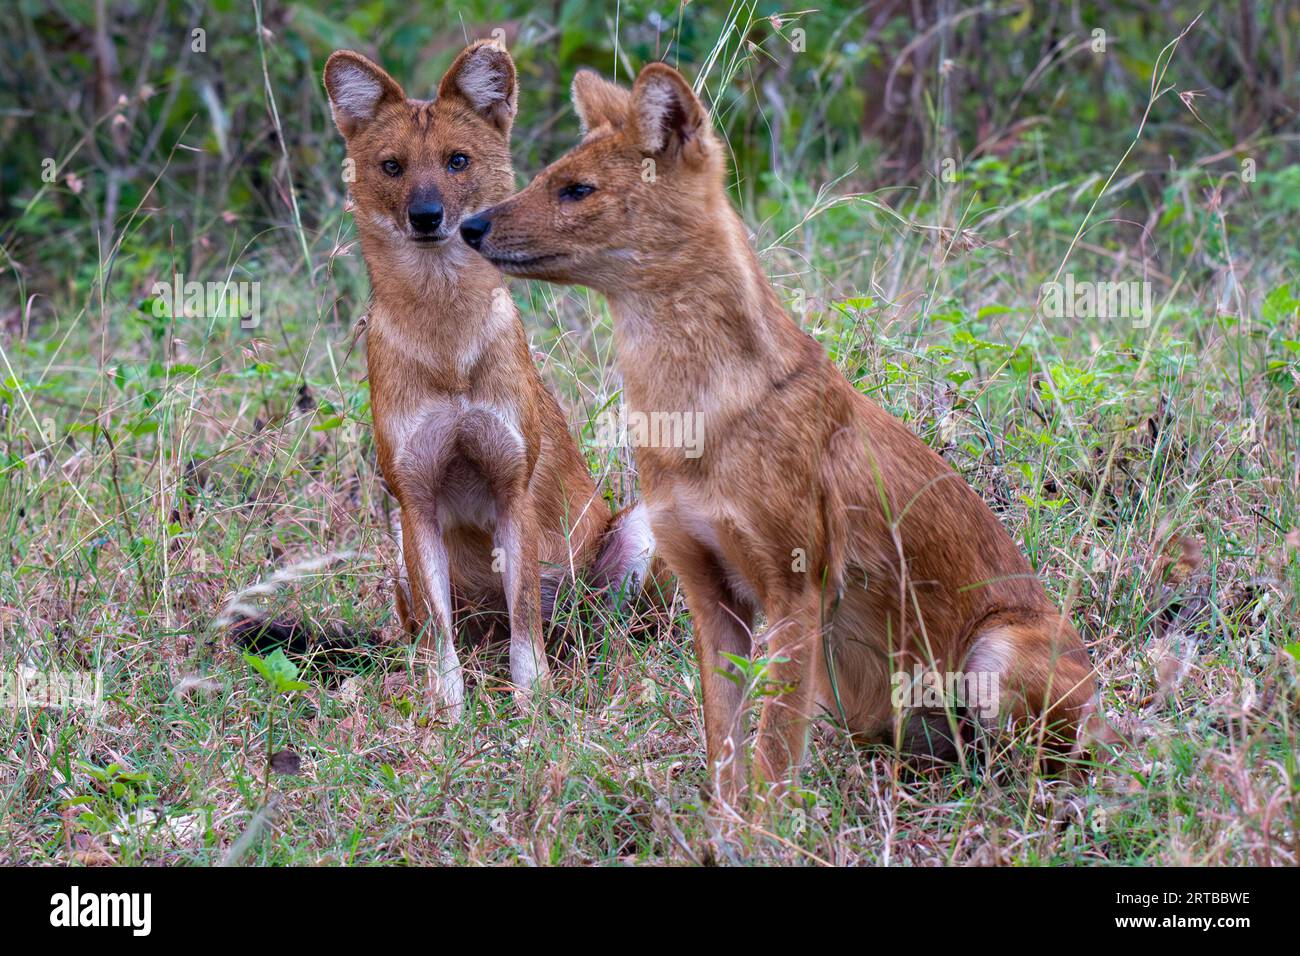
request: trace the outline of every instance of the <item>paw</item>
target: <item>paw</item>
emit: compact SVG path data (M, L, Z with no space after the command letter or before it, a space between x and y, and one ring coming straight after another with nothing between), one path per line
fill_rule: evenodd
M435 719L452 724L458 723L463 719L465 698L463 676L458 668L439 675L431 671L426 682L426 696L435 703Z
M531 653L521 654L521 661L516 661L513 653L511 663L512 681L514 685L513 695L517 707L524 714L530 713L536 707L538 700L545 697L550 692L551 682L548 666L544 660L536 661Z

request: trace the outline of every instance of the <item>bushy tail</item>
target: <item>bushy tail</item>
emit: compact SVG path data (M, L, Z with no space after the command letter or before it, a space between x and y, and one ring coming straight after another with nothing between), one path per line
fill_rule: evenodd
M226 629L231 638L241 647L258 654L268 653L278 648L296 656L326 657L333 663L340 663L343 658L363 654L364 648L377 642L379 634L368 629L362 630L348 629L338 622L326 627L315 626L300 618L253 616L243 616L232 620Z
M667 572L663 562L655 556L655 541L644 502L623 509L614 516L602 540L590 574L592 585L608 594L613 607L620 608L630 600L635 601L644 594L649 596L665 583Z
M259 654L267 653L278 648L299 656L321 656L332 663L356 654L367 645L374 644L378 636L371 630L356 631L339 623L322 626L309 623L300 616L271 616L251 603L251 599L275 594L286 585L353 557L353 552L337 552L280 569L268 578L242 590L228 600L215 623L218 628L225 631L238 645Z

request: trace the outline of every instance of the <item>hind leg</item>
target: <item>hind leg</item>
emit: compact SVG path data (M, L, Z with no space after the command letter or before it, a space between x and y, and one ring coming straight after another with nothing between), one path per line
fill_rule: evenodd
M1054 612L1009 612L993 617L979 630L963 667L968 680L991 690L978 695L983 699L964 701L969 711L987 725L995 722L1031 729L1036 744L1050 759L1079 751L1083 726L1093 710L1096 691L1095 674L1081 639L1068 620Z

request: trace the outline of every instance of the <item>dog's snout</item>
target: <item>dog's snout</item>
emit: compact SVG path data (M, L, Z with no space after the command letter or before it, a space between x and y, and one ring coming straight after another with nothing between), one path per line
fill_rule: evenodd
M425 202L412 203L408 210L409 221L413 229L419 233L434 233L441 226L444 216L444 210L441 202L433 201L423 201Z
M483 239L491 229L491 221L481 216L476 216L467 219L461 223L460 231L463 239L471 248L478 249Z

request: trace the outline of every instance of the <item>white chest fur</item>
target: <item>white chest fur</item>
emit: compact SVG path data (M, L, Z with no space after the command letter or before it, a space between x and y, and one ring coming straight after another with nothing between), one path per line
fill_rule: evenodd
M376 425L385 435L393 451L393 462L405 502L435 514L440 527L475 526L490 530L496 526L502 490L510 487L518 469L523 469L526 455L525 441L513 409L473 400L459 394L429 398L407 412L377 418Z

